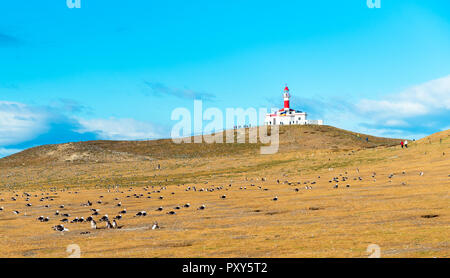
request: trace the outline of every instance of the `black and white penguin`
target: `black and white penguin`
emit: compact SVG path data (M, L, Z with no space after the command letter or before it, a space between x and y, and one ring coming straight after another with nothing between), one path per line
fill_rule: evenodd
M107 222L106 228L108 229L112 229L113 227L113 226L109 220Z
M105 221L109 221L109 218L107 214L106 214L99 220L100 222Z
M207 207L205 205L201 205L198 209L199 210L203 210Z
M69 231L69 230L62 225L60 224L61 225L57 225L52 228L56 231L64 232Z
M160 228L157 222L154 222L153 227L152 225L152 230L159 229Z
M95 220L92 219L90 222L92 230L93 229L97 229L97 226Z

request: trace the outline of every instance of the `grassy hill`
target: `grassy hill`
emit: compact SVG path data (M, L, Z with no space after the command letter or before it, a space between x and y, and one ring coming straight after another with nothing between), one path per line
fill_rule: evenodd
M0 213L0 244L3 248L0 257L67 257L66 246L76 243L81 247L81 257L360 257L368 257L367 247L375 244L380 247L382 257L450 257L448 235L450 217L448 188L450 184L450 129L408 144L403 150L395 139L369 137L369 143L365 142L365 136L325 126L282 127L280 152L270 155L260 155L256 144L192 144L176 145L167 140L140 142L116 142L104 141L64 144L34 148L4 159L0 168L0 206L5 208ZM69 230L63 234L52 230L52 226L61 223L62 216L55 216L56 209L75 217L92 215L91 208L101 209L101 215L117 216L119 200L128 211L119 222L123 229L115 229L91 229L89 223L64 223ZM49 222L41 223L35 219L41 215L50 217ZM149 214L145 217L133 217L137 212L144 210ZM151 230L153 221L159 222L160 230ZM94 203L92 207L82 206L88 199ZM100 159L99 163L91 162L94 157ZM13 214L12 210L20 210L20 215ZM196 209L205 204L206 210ZM173 209L176 215L166 214Z
M247 136L246 143L189 143L176 144L170 139L166 139L146 141L94 141L38 146L7 157L0 160L0 167L65 163L87 163L140 161L160 159L179 158L212 157L242 155L246 154L253 155L258 153L262 143L248 144L248 137L249 129L241 129L234 132L246 132ZM392 146L399 143L399 139L382 138L363 134L359 134L341 129L330 126L304 125L306 126L281 126L279 131L280 137L280 145L279 152L283 153L301 150L350 150L372 148L382 146ZM367 136L369 141L364 141Z

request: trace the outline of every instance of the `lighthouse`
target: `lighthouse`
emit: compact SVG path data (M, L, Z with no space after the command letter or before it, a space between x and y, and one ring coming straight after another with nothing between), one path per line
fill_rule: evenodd
M283 97L284 99L284 110L290 110L290 106L289 99L290 98L289 89L287 85L286 85L284 89Z
M308 124L313 125L322 125L324 121L320 120L307 120L307 114L308 113L296 110L290 108L290 90L286 84L282 95L283 95L284 107L280 109L273 113L266 114L265 123L267 125L304 125Z

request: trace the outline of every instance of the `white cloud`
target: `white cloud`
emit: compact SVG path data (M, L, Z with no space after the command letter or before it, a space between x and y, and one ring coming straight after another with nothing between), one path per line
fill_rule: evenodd
M77 119L82 127L77 132L92 132L98 134L101 139L116 140L128 140L147 139L151 139L160 138L161 134L158 127L152 124L145 122L138 121L133 119L124 119L111 118L107 119Z
M392 118L401 119L418 116L432 114L438 111L446 110L450 110L450 75L411 87L400 93L386 96L386 99L382 100L377 100L363 99L356 105L360 113L365 114L369 114L382 119Z
M15 153L22 151L22 149L15 149L1 148L0 146L0 158L3 157L8 156Z
M123 140L154 139L163 137L164 131L161 127L145 122L138 121L133 119L119 119L115 118L103 119L93 119L75 118L65 114L61 110L54 107L46 106L38 107L16 102L0 101L0 157L7 156L26 148L44 144L60 143L73 141L103 139L112 140Z
M334 100L330 99L324 101L310 100L306 109L307 112L314 112L314 117L323 118L326 124L357 132L371 134L379 136L399 138L414 138L418 139L438 131L447 126L450 118L450 75L416 85L398 93L388 94L378 99L363 98L353 103L346 99L338 99Z
M47 123L48 119L48 114L43 110L31 107L21 103L14 102L0 101L0 146L4 146L33 139L36 136L47 131L48 127Z
M385 126L392 127L401 126L406 127L410 125L405 121L403 120L394 119L391 119L387 120L384 124Z

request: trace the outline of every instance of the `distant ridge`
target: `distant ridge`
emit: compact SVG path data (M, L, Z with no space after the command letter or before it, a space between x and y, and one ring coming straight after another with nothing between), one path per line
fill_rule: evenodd
M0 167L49 164L60 163L97 163L120 162L138 161L159 159L178 158L222 156L231 156L251 153L258 154L262 144L236 143L210 144L204 143L176 144L170 139L162 139L146 141L91 141L39 146L25 150L7 157L0 159ZM361 149L395 145L400 143L400 139L384 138L361 134L329 126L307 125L295 126L280 126L280 141L279 152L287 152L295 150L332 150L332 151Z

